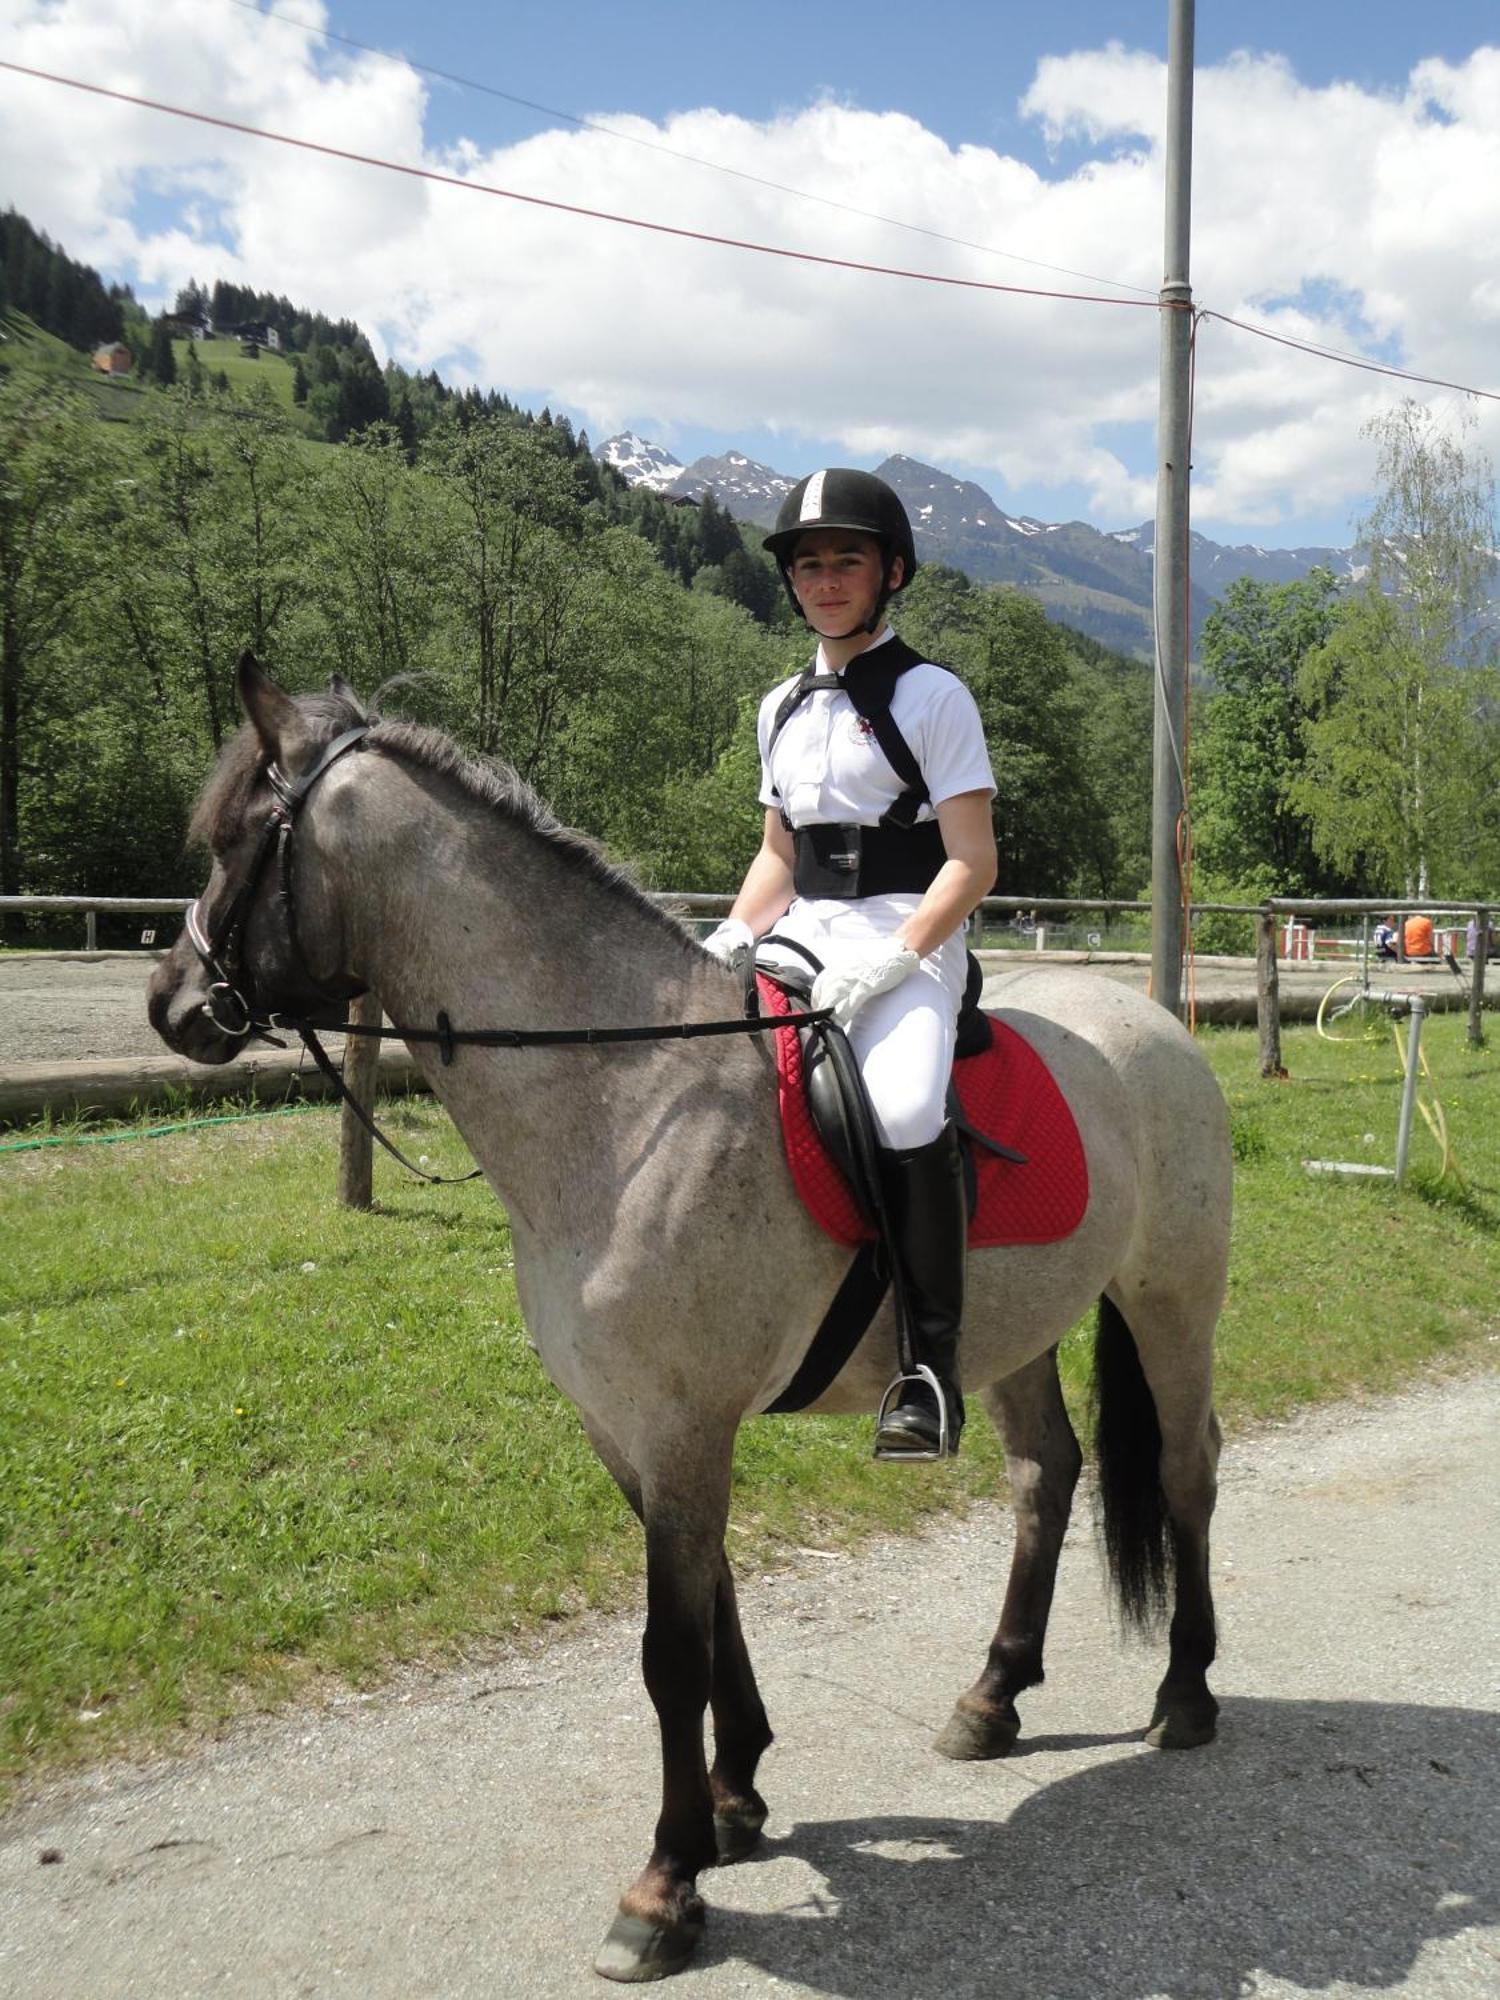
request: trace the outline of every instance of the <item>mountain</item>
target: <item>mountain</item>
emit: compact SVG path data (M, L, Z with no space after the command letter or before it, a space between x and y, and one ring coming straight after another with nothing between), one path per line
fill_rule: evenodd
M1357 579L1366 566L1361 550L1311 546L1288 549L1264 549L1254 545L1219 545L1191 531L1191 556L1194 578L1201 580L1211 597L1218 597L1231 582L1245 576L1269 586L1299 580L1315 567L1324 567L1340 578ZM1116 531L1111 538L1150 557L1154 549L1155 523L1147 522L1132 530Z
M769 531L774 524L781 502L800 477L787 476L734 451L720 456L699 458L673 481L670 491L676 496L698 499L707 491L737 519Z
M949 564L981 583L1009 583L1037 599L1051 617L1122 652L1148 657L1151 653L1154 522L1106 533L1080 521L1053 523L1007 515L984 488L904 455L893 455L875 470L900 496L912 520L919 560ZM772 526L778 505L797 480L735 452L699 459L686 469L660 449L626 432L598 449L598 456L617 466L629 481L648 478L666 493L697 500L707 491L737 519L764 529ZM1298 580L1319 566L1340 578L1356 581L1368 570L1368 551L1314 546L1286 549L1220 545L1192 531L1191 634L1195 651L1207 612L1218 597L1241 576L1269 585ZM1500 588L1480 622L1488 629L1500 620Z
M619 472L629 485L643 485L660 492L666 492L684 471L681 462L663 448L642 439L635 433L627 431L611 438L595 449L594 456L599 462Z

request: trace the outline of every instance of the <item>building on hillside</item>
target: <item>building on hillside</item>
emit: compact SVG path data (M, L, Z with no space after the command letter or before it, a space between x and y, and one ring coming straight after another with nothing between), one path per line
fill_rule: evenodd
M132 364L130 351L123 342L115 342L98 346L92 354L91 365L96 371L113 376L129 374Z
M274 352L280 352L282 343L279 330L263 322L248 322L241 324L223 326L217 330L227 337L237 338L245 345L251 345Z
M206 314L163 314L161 321L172 338L205 341L212 338L214 330L211 321Z

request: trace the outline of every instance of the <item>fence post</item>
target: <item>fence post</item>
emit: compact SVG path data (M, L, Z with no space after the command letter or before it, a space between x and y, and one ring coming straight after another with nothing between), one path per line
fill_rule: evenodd
M1491 911L1481 906L1476 913L1477 926L1475 951L1470 966L1470 988L1467 1033L1468 1045L1482 1048L1484 1041L1482 1019L1485 979L1488 956L1489 932Z
M341 1110L340 1143L337 1196L340 1205L364 1209L371 1207L373 1196L373 1141L348 1103ZM373 1111L381 1044L375 1037L351 1036L346 1039L344 1058L344 1082L350 1096L367 1114ZM371 991L353 1001L349 1016L357 1025L380 1026L382 1012L378 997Z
M85 950L91 953L97 950L97 912L91 908L85 912L85 925L86 931Z
M1260 1042L1260 1075L1264 1079L1285 1077L1286 1071L1282 1061L1279 1008L1279 977L1277 959L1276 916L1268 909L1258 913L1256 924L1256 968L1257 1014Z

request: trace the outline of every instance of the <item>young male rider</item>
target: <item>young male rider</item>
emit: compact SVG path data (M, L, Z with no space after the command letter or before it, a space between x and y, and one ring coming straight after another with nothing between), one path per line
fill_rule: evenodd
M893 1246L905 1276L916 1359L938 1378L945 1411L924 1381L909 1381L877 1431L877 1457L929 1457L955 1449L963 1420L957 1360L963 1297L966 1215L957 1137L944 1112L966 970L963 922L996 881L997 857L989 807L995 788L976 703L959 678L904 646L885 621L886 606L917 568L910 522L894 490L867 472L831 467L805 478L788 496L764 545L776 556L794 606L819 639L813 668L771 690L759 712L764 834L728 918L705 942L706 950L732 964L760 938L763 960L774 957L778 938L802 945L822 963L810 1003L831 1009L847 1031L873 1106ZM890 760L905 742L904 775Z

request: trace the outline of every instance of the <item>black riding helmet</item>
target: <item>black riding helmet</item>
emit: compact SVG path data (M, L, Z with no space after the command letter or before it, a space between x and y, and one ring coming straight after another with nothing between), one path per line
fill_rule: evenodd
M790 581L791 555L799 536L815 529L853 529L876 536L881 545L887 579L895 556L902 557L903 567L900 589L904 589L918 567L912 529L904 505L891 487L873 474L857 469L833 467L814 472L791 489L779 509L775 529L763 539L763 547L775 557L795 611L803 616ZM869 629L874 630L893 591L888 581L881 595Z

